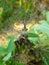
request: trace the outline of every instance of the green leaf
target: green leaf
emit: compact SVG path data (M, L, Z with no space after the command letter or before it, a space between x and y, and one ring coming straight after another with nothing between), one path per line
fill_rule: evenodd
M45 50L43 56L44 56L46 60L48 65L49 65L49 50L47 50L43 49ZM46 64L45 63L45 65L46 65Z
M9 2L8 0L9 4L13 6L13 4L17 1L15 0L9 0Z
M0 56L5 54L6 53L6 49L4 47L0 46Z
M39 23L44 25L48 25L46 21L45 20L41 20L40 22L39 20Z
M39 25L41 26L36 26L35 28L39 33L43 33L48 35L49 38L49 29L47 25Z
M3 58L3 61L5 61L9 60L10 56L11 58L11 53L12 52L8 53L8 55Z
M3 12L3 8L1 6L0 8L0 16L1 16Z
M46 20L49 24L49 10L46 14Z
M0 65L6 65L5 62L0 62Z
M38 39L37 37L34 38L30 37L28 38L32 44L35 44Z
M13 51L14 49L14 36L10 36L9 39L10 37L10 41L9 41L7 49L8 53Z
M44 65L48 65L46 58L44 56L42 57L44 64Z
M42 13L43 16L46 16L46 12L45 9Z
M38 37L38 35L34 33L31 32L27 34L29 35L27 36L32 37Z

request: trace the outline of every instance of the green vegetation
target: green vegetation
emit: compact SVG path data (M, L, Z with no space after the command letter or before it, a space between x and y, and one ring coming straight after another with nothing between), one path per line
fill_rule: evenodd
M0 65L49 65L49 11L46 11L44 8L41 8L45 10L42 10L42 12L40 12L42 16L39 21L38 24L40 25L36 26L32 26L31 24L30 29L30 30L28 33L26 27L26 22L31 18L35 16L33 15L37 16L34 14L38 13L39 16L39 10L37 10L38 6L36 9L36 4L38 3L34 0L27 0L29 1L25 0L0 0L0 33L2 31L3 33L4 30L8 30L9 27L14 23L15 23L15 21L21 22L22 21L24 25L24 28L22 29L24 29L22 33L20 33L18 39L15 39L15 36L13 35L7 37L7 39L10 41L6 44L8 44L7 47L0 46Z
M48 15L49 17L49 12L46 12L46 16L46 20L42 20L38 22L42 25L38 26L31 26L30 31L29 33L23 33L22 36L21 34L18 40L14 42L14 36L11 36L7 38L10 39L10 40L7 47L5 48L0 46L0 59L1 57L0 62L2 65L12 65L10 64L15 65L25 65L25 63L23 63L23 59L21 63L19 62L21 61L18 62L19 57L17 60L17 58L19 55L20 54L23 52L25 52L23 53L27 52L27 55L31 57L32 57L30 61L30 62L27 63L28 65L31 64L31 63L35 65L34 63L35 62L37 65L40 64L44 65L48 65L49 63L49 59L48 61L49 57L49 31L48 26L49 28L49 21L48 23L49 18L47 18ZM34 31L35 29L37 32L37 33ZM26 35L28 34L28 36ZM28 42L29 40L29 44ZM24 37L24 38L23 39L23 37ZM20 47L19 48L19 46L20 46ZM34 57L34 58L33 59L33 57ZM21 59L20 58L20 60L21 60ZM31 61L32 59L32 62ZM34 62L33 61L34 59Z
M6 0L8 1L4 0L5 1L1 0L0 3L1 1L0 6L0 30L2 30L6 29L4 30L8 29L11 24L15 22L13 21L25 21L23 20L27 21L30 17L31 16L33 16L30 14L34 13L35 10L33 6L34 3L33 0L32 1L28 0L30 1L25 1L25 2L22 0L17 1L15 0ZM33 3L32 4L32 2L33 2ZM20 17L20 15L21 15L21 16ZM8 24L8 25L7 26L7 24Z

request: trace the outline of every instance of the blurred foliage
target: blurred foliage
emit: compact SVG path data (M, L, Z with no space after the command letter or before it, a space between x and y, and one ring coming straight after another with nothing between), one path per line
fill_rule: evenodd
M15 54L15 49L14 38L16 38L12 35L7 37L9 40L8 46L6 48L2 46L0 46L0 65L24 65L24 63L20 63L15 60L17 59L14 59L13 54ZM17 52L16 51L16 53L17 53Z
M35 14L37 13L38 15L40 15L40 12L45 17L45 20L41 20L39 21L40 26L31 26L31 28L30 28L30 32L28 33L28 37L30 41L33 44L34 43L33 49L34 48L34 52L35 52L37 58L38 58L37 60L39 60L39 58L38 57L39 57L39 56L37 57L37 55L39 55L40 52L40 57L43 61L44 62L44 65L48 65L49 64L49 54L48 53L49 53L49 12L45 11L46 8L47 7L42 5L40 7L38 3L42 2L43 3L43 1L42 0L40 1L38 0L35 1L35 0L0 0L0 31L4 30L5 29L7 30L9 28L11 24L13 24L14 23L14 21L24 21L25 20L25 22L28 21L30 18L33 17L34 15L36 16ZM8 47L7 48L4 48L4 47L0 46L0 65L25 65L23 63L19 63L15 60L15 57L13 59L12 53L15 54L15 45L14 45L14 37L13 36L9 37L10 39L9 43L8 43ZM17 53L18 50L16 49L16 54L19 54ZM44 4L45 4L45 1L47 2L46 0L44 1ZM22 50L23 48L19 50ZM41 11L43 11L42 13ZM39 2L37 3L37 2ZM36 10L36 9L38 9ZM35 32L35 31L37 31ZM37 53L37 52L39 52ZM16 56L17 57L17 55ZM36 58L35 59L36 60ZM44 11L43 10L44 10ZM37 16L38 17L38 16ZM36 18L36 17L35 17ZM37 33L36 32L37 32ZM20 40L21 41L21 40Z
M48 59L49 59L49 52L48 52L49 51L49 29L48 28L49 28L49 11L48 12L45 11L43 12L43 16L45 16L46 18L45 20L41 20L39 22L40 25L37 26L32 26L30 27L30 33L28 35L29 35L29 40L33 43L34 42L35 45L35 48L38 48L39 49L40 48L40 52L41 52L41 57L44 63L44 65L49 65L49 62ZM46 48L48 48L47 50ZM41 51L43 51L42 53ZM37 33L36 33L37 32ZM38 47L39 47L39 48ZM40 47L41 47L41 48Z
M8 29L8 28L10 25L11 24L15 21L17 20L20 21L25 20L23 19L27 20L31 17L30 16L34 11L34 6L33 8L34 0L29 1L31 0L27 1L27 0L22 1L24 0L0 0L0 31L4 29ZM7 24L8 24L8 25L7 26Z
M42 0L44 1L40 0L0 0L0 31L3 31L5 28L7 30L11 25L12 24L17 21L24 21L25 19L25 22L29 20L29 19L34 19L35 17L36 21L40 19L41 19L41 15L40 17L42 11L44 10L48 10L48 3L49 1L47 0ZM43 4L43 2L44 2L44 3ZM44 5L44 6L43 7L43 5ZM30 20L30 21L31 21L32 20ZM8 25L7 26L7 24L8 24Z
M33 60L33 56L35 56L34 59L35 59L35 62L37 60L39 61L39 59L42 60L43 63L42 65L49 65L49 29L48 28L49 28L49 21L48 20L49 20L49 17L48 16L49 16L49 12L43 13L44 15L43 16L45 16L46 15L46 19L45 20L41 20L39 22L40 25L39 26L32 26L30 27L30 32L27 33L28 34L28 39L29 39L32 45L32 47L31 48L33 49L32 54L34 54L34 55L31 56L29 55L30 57L32 57ZM21 63L21 62L18 62L18 60L19 58L17 59L18 56L19 56L19 53L17 52L18 50L16 49L17 47L15 49L15 45L14 45L14 36L10 36L8 38L9 39L9 42L7 48L4 48L4 47L0 46L0 64L2 64L2 65L25 65L23 62ZM24 46L21 45L21 47L22 49L19 49L19 50L24 52L24 50L26 50L27 48L23 48L26 45L24 44ZM21 40L19 41L20 44L20 41L23 41L23 40ZM37 31L35 32L35 30ZM27 51L25 51L26 53ZM31 54L31 52L29 52ZM39 56L39 54L41 55ZM24 38L22 37L22 38ZM22 50L22 49L24 49ZM13 55L15 55L13 56ZM37 33L36 32L37 32ZM34 44L34 45L33 45ZM30 48L29 48L30 49ZM35 54L34 53L35 53ZM36 55L36 56L35 55ZM28 56L27 56L28 57ZM24 59L24 58L23 58ZM20 59L21 60L21 59ZM26 60L26 59L25 60ZM40 62L41 63L41 62ZM35 64L34 64L35 65ZM38 64L37 65L38 65Z

